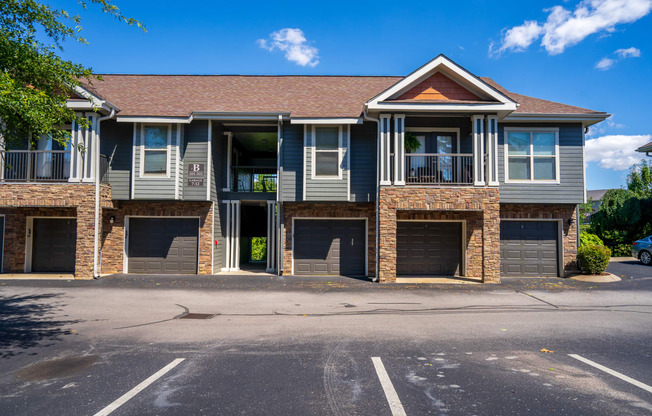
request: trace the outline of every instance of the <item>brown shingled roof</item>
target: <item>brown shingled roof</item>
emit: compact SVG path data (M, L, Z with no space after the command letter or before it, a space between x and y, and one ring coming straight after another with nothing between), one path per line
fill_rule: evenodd
M119 116L153 116L186 117L195 112L243 112L290 113L292 117L359 117L363 110L364 103L404 78L393 76L254 76L232 75L102 75L103 81L95 81L89 89L121 109ZM526 96L507 91L490 78L480 77L484 82L520 104L515 113L578 114L605 114L599 112Z

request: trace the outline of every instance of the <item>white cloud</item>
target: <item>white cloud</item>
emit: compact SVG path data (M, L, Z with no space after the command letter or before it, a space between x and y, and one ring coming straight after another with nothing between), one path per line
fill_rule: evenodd
M619 56L620 58L639 57L641 56L641 52L638 48L632 47L625 49L619 49L615 51L615 54Z
M596 69L603 70L607 70L609 69L614 65L616 61L607 57L601 59L595 66Z
M541 44L550 55L556 55L564 52L566 48L577 44L590 35L601 32L612 33L618 24L634 22L647 15L652 9L652 0L583 0L571 11L561 6L557 6L544 10L549 13L546 22L526 21L521 25L504 31L500 47L493 52L493 45L490 45L490 54L500 54L507 51L514 52L521 52L527 49L534 42L541 38Z
M315 46L310 46L302 30L297 28L285 28L271 33L268 40L264 39L258 39L257 43L260 47L269 51L273 51L277 49L285 52L285 58L290 61L302 66L306 66L315 67L319 62L318 50Z
M614 170L625 170L642 159L642 154L635 152L637 148L651 141L652 141L652 135L608 135L586 141L585 154L585 162L597 162L599 167Z
M639 49L634 47L631 47L626 49L618 49L612 54L616 57L614 59L607 57L605 57L596 64L595 68L601 70L607 70L611 68L617 61L627 58L634 57L640 57L641 53Z

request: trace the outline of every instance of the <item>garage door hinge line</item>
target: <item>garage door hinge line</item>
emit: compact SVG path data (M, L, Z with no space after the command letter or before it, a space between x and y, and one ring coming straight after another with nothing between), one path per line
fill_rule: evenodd
M106 416L110 414L128 401L150 385L170 371L183 361L186 359L184 358L177 358L129 391L94 415L95 416Z

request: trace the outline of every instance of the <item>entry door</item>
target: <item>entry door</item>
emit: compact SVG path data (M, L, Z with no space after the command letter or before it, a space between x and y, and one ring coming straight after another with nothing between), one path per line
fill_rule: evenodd
M76 246L76 219L44 218L33 218L32 269L33 272L54 272L67 273L74 272L75 268Z

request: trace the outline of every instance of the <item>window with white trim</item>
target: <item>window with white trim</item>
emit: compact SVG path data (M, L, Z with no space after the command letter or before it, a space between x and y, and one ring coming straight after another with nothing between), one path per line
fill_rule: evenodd
M142 160L143 166L142 173L145 175L167 175L168 163L168 148L169 126L163 126L152 125L148 126L144 126L144 131Z
M558 135L557 131L551 130L547 131L543 130L524 130L520 131L514 130L506 131L506 150L507 168L506 172L508 181L535 181L558 182Z
M314 177L339 177L341 168L340 163L340 127L315 127L314 164Z

